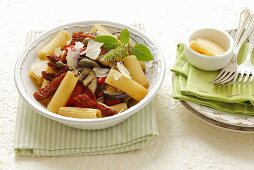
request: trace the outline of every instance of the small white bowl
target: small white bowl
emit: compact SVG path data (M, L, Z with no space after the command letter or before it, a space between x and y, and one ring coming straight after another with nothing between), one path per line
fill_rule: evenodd
M234 45L235 47L234 41L230 35L226 32L225 31L213 28L201 28L203 29L194 30L196 31L192 32L185 43L185 55L189 63L198 68L203 70L210 71L218 70L222 68L227 65L233 56ZM215 56L207 56L199 53L194 50L190 47L190 42L195 39L200 37L208 39L216 43L220 46L224 48L226 50L223 54Z
M22 53L18 59L15 68L15 83L17 88L19 92L22 97L31 108L40 114L50 119L57 121L66 125L82 129L100 129L110 127L115 125L123 121L141 109L148 104L154 97L160 88L163 82L165 74L165 64L163 55L158 45L145 33L140 31L133 27L114 22L104 21L81 21L60 26L52 29L44 33L37 38L29 44L27 46ZM126 27L130 32L132 38L139 43L146 44L149 48L154 56L154 60L150 64L151 67L147 68L148 72L147 75L150 85L148 90L148 94L138 104L119 114L114 115L114 116L97 119L82 119L67 117L56 114L49 111L33 97L33 93L37 90L36 87L28 75L30 68L32 62L37 58L37 54L38 50L48 43L59 31L64 29L69 31L70 33L82 31L86 32L90 30L94 24L100 24L106 27L109 31L114 32L118 32Z

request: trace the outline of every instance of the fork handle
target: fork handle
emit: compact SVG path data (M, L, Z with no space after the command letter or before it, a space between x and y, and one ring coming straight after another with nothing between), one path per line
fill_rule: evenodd
M231 60L232 64L234 62L236 62L237 58L237 56L238 52L245 41L252 32L253 32L254 28L254 15L253 13L250 17L250 20L239 41L236 45L236 47L234 51L234 54Z
M237 54L240 49L242 45L250 34L253 32L254 28L254 14L252 14L250 18L250 20L243 34L240 39L238 44L237 45L235 53Z
M251 58L253 49L253 45L249 43L249 46L246 58L244 62L245 63L251 63Z
M243 10L240 15L238 28L235 35L235 43L238 44L242 34L250 18L251 13L249 9L248 10L247 8Z

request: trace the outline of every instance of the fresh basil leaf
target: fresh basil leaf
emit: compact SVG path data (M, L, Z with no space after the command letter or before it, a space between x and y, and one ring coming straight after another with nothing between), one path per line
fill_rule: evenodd
M118 40L114 37L109 35L104 35L100 36L97 36L95 39L95 41L102 43L104 43L103 46L105 48L108 50L118 47L120 44Z
M135 56L136 56L138 60L143 61L148 61L153 60L153 57L150 51L145 45L141 44L135 44L132 51Z
M125 29L121 31L120 34L119 40L124 44L130 43L129 42L130 38L130 34L128 30L129 29Z

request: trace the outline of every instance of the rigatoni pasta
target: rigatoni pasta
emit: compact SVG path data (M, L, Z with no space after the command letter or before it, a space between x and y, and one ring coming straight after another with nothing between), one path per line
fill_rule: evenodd
M41 72L45 70L48 66L47 65L47 61L43 60L41 60L37 58L37 59L32 62L34 63L32 63L30 68L29 75L36 83L39 87L42 83L43 79L42 74Z
M100 118L102 117L101 112L99 109L84 108L76 107L60 107L58 111L58 114L61 115L69 117L78 118Z
M127 104L125 103L121 103L114 105L110 106L111 109L112 107L112 109L117 111L118 113L121 112L122 112L128 109Z
M146 88L150 87L149 86L149 82L146 77L139 62L136 57L137 56L132 55L128 55L130 56L125 57L123 61L123 62L125 66L129 71L131 76L133 79L134 80Z
M73 72L68 71L61 83L57 90L53 96L53 97L49 103L47 107L48 110L52 112L57 113L60 107L64 107L68 100L77 83L78 79L78 76L75 76Z
M41 86L43 81L43 78L44 77L40 76L35 75L30 69L29 74L30 78L38 85L36 86Z
M112 34L107 30L105 28L98 24L95 24L91 30L92 33L99 35L111 35L112 37Z
M144 61L143 61L139 61L139 63L143 71L145 71L145 66L146 68L145 63Z
M138 101L142 100L146 95L148 92L148 90L138 83L132 79L124 76L118 71L114 69L111 69L105 81L105 82L114 87L121 90L122 91L126 93L133 98Z
M55 49L60 47L62 49L67 43L67 42L71 40L71 36L69 32L65 30L63 30L59 32L56 37L52 40L45 46L40 50L39 49L38 55L41 60L44 60L46 57L47 56L54 54L54 51Z

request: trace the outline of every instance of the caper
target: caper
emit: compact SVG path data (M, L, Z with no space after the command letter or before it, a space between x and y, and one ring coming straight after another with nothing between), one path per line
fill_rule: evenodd
M81 42L86 46L87 45L89 40L90 40L90 38L86 38Z
M55 65L56 65L57 68L60 68L64 66L64 63L60 62L62 61L57 61Z

